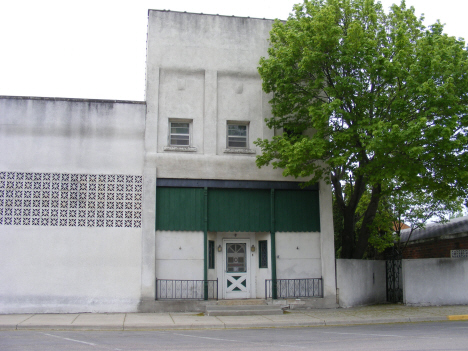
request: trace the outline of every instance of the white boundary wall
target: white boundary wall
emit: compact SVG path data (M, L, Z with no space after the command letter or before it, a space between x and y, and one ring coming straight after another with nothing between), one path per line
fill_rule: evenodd
M402 266L403 274L403 295L404 303L408 305L445 305L468 304L468 258L459 258L455 259L449 258L433 258L429 259L411 259L403 260Z
M344 259L336 259L337 283L339 303L339 307L348 307L382 303L386 303L386 278L385 261L362 260Z
M142 218L142 197L146 196L142 189L144 153L145 103L70 99L2 97L0 101L0 149L4 151L0 155L0 197L1 203L0 224L0 313L61 313L84 312L136 312L142 295Z

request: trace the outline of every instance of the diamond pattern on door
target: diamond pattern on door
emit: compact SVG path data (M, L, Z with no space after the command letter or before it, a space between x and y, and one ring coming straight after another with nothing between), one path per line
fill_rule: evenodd
M223 297L229 299L249 298L251 293L250 274L250 252L247 251L250 246L250 239L227 239L224 241L225 253L225 258L223 280Z
M227 276L227 292L239 291L246 292L247 290L247 284L246 280L248 276L245 275L241 276Z

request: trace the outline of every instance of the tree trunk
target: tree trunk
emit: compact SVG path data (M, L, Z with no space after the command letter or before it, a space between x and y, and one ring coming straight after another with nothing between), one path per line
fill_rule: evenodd
M361 227L359 233L359 235L355 250L353 253L353 258L358 259L362 259L367 249L370 236L371 232L371 227L370 227L373 222L377 212L380 199L380 196L382 189L380 184L378 184L373 186L372 191L371 198L364 215Z
M342 245L341 254L341 258L349 259L353 257L353 254L355 242L355 211L346 206L343 212L343 227L341 233L341 239Z
M335 201L337 201L338 207L342 213L343 219L343 227L340 233L342 247L341 248L341 258L345 258L349 259L352 258L355 246L355 228L356 212L358 204L366 188L366 179L361 176L357 177L354 188L349 197L348 205L345 203L345 199L343 197L343 192L341 187L340 178L331 176L335 194Z

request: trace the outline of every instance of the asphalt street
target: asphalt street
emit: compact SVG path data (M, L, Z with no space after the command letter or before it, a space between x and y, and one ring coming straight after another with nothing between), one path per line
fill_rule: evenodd
M52 351L65 350L117 350L125 351L162 350L283 350L303 349L312 350L389 350L468 350L468 322L464 321L446 322L380 324L323 327L248 329L216 330L133 331L34 331L26 330L0 331L0 351L38 351L48 350Z

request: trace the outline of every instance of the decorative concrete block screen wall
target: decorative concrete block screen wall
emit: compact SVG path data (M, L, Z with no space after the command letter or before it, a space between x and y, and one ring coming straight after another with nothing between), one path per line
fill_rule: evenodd
M116 227L141 228L142 192L142 176L124 175L49 173L15 172L0 172L0 224L5 225L59 226L96 227Z
M468 258L468 249L464 249L460 250L451 250L450 253L451 254L450 257L453 258Z

